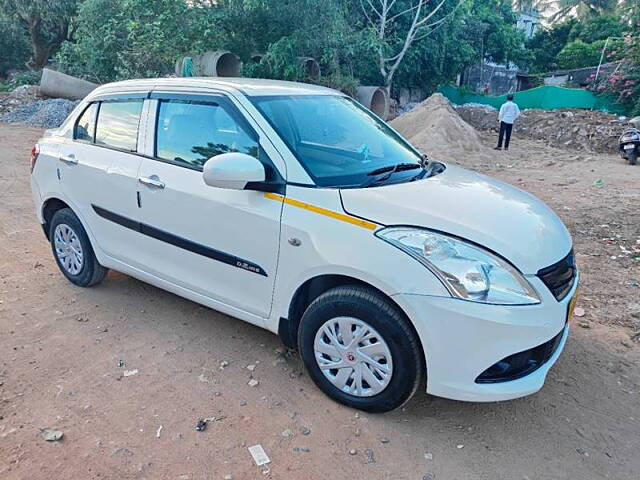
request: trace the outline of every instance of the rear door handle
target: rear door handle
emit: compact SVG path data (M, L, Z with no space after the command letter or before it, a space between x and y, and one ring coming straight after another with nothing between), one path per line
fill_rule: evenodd
M73 153L68 155L60 155L59 158L61 161L70 165L74 165L78 164L78 161Z
M154 188L161 189L165 188L165 183L160 180L157 175L152 175L149 177L139 177L138 180L141 184L149 186Z

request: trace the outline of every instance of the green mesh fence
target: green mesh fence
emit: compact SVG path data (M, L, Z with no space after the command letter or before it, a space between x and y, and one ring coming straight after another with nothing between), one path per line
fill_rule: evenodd
M547 85L514 93L514 100L521 109L531 108L548 110L566 108L572 108L598 110L611 113L624 114L624 108L605 95L596 95L588 90ZM506 101L507 94L495 97L466 92L447 84L438 90L454 104L476 103L488 105L498 108Z

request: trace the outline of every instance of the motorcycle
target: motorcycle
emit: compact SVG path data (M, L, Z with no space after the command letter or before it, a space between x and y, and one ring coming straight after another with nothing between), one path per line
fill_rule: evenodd
M619 139L619 148L621 157L628 160L630 165L636 165L640 150L640 130L636 128L630 128L621 135Z

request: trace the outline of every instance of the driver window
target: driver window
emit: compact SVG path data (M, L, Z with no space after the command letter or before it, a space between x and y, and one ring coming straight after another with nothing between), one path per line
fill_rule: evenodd
M236 152L246 153L258 159L259 153L258 142L242 128L242 127L224 108L217 104L178 100L160 100L156 136L156 157L192 168L201 169L206 161L212 157L223 153Z

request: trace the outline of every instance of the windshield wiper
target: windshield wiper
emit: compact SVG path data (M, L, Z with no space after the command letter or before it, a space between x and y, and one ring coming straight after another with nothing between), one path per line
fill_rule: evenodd
M444 166L442 163L435 161L430 161L425 158L426 162L423 166L423 170L408 181L413 181L425 178L429 178L443 172L444 170Z
M401 163L397 164L379 168L371 171L366 175L373 177L363 183L360 187L365 188L373 185L377 183L383 182L387 180L395 173L400 171L410 170L423 167L419 164L413 163Z
M376 176L384 173L388 173L392 174L399 171L409 170L422 167L421 165L416 163L398 163L400 164L390 165L385 167L381 167L371 171L366 175L371 176Z

